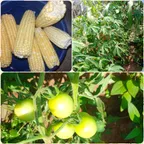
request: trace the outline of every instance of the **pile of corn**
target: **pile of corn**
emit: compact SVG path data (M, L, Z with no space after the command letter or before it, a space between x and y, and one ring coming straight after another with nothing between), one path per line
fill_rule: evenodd
M18 27L14 18L11 14L6 14L2 15L1 20L1 31L2 35L1 56L0 62L1 60L1 67L4 68L10 66L10 65L12 61L12 54L13 54L19 58L28 58L29 67L31 71L44 71L45 69L44 62L45 62L48 68L51 69L55 66L59 66L60 62L57 54L51 42L52 42L57 46L62 49L67 49L68 47L71 43L71 39L70 35L63 31L53 26L51 26L61 20L64 16L66 12L66 6L63 1L59 0L55 0L57 1L49 1L43 8L37 18L35 18L35 15L33 11L29 10L26 11L23 16L19 26Z

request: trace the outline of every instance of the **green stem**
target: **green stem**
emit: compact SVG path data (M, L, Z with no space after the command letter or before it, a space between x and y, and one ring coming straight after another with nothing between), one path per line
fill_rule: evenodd
M63 123L63 125L50 136L49 137L40 135L38 136L36 136L30 139L19 142L18 144L23 143L27 143L32 142L38 140L43 139L45 143L50 143L50 140L63 128L66 124L70 122L71 118L70 119Z
M69 73L67 74L71 82L73 94L74 105L74 109L77 110L79 110L78 96L79 80L79 73Z
M71 83L73 91L73 96L75 111L78 107L78 84L75 84Z
M40 87L42 87L45 76L45 74L43 73L41 73L40 76L38 83L38 89L34 96L35 111L37 111L35 113L37 126L38 126L39 133L43 136L47 135L46 134L46 132L43 119L41 107L41 96L42 88ZM46 144L47 141L44 137L43 139Z
M20 132L27 123L24 123L17 133L21 133Z
M40 136L36 136L32 138L19 142L18 144L23 144L31 142L42 139L46 138L44 137L46 136L38 135Z
M43 82L45 78L45 73L40 73L40 77L38 83L38 88L40 88L43 84Z
M17 72L16 74L16 81L21 85L23 85Z

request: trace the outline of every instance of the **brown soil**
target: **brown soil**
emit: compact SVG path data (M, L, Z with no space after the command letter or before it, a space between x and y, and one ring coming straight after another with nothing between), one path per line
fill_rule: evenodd
M131 140L127 140L129 141L124 140L124 137L122 135L128 134L131 130L130 126L132 123L128 116L128 115L127 111L121 112L120 111L120 101L118 97L116 96L114 96L109 99L108 99L104 97L102 97L103 102L105 103L106 109L107 114L110 115L114 116L121 117L121 119L113 123L109 123L109 125L107 122L106 130L109 129L109 131L105 131L102 135L102 140L105 142L110 143L114 143L118 142L121 143L134 142Z

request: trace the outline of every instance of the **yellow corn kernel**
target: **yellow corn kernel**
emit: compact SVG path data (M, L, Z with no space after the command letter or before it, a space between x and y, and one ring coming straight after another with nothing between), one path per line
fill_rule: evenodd
M1 63L1 67L4 68L10 66L10 65L12 61L12 55L10 47L10 44L6 29L2 21L1 22L1 58L0 59Z
M35 16L33 11L29 10L27 10L24 14L20 23L17 34L15 46L14 51L14 53L17 57L22 58L26 58L30 56L32 51L33 40L34 36L35 22Z
M54 44L60 48L65 49L69 48L68 47L71 43L71 39L70 35L63 31L53 26L48 27L44 28L44 30L48 37Z
M19 27L19 26L18 24L17 27L17 31Z
M31 71L44 71L45 70L44 61L43 61L41 53L36 40L34 36L34 39L32 53L28 58L29 67Z
M49 69L53 68L54 66L58 66L60 63L56 52L53 46L49 40L45 32L40 28L36 28L35 30L35 34L37 42L39 47L44 60Z
M5 14L3 15L2 16L2 20L5 26L8 36L10 43L10 47L12 52L13 52L15 44L15 43L17 32L16 22L14 18L11 14Z
M46 27L54 24L61 20L64 16L66 11L66 6L62 0L55 0L53 1L49 1L43 8L38 16L36 20L36 27Z

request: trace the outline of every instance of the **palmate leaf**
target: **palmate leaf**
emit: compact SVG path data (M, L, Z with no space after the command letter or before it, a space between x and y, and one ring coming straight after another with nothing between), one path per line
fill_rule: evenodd
M95 68L99 67L99 66L98 62L94 59L88 56L86 58L86 62L90 63L94 66L92 67L97 67Z
M115 72L120 72L124 70L124 68L119 65L115 65L113 64L108 67L108 71Z
M109 61L110 60L104 58L99 61L99 65L100 69L103 69L104 67Z
M76 52L80 52L81 50L82 49L86 47L85 44L79 41L75 40L73 40L72 44L73 42L73 51Z

